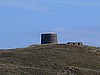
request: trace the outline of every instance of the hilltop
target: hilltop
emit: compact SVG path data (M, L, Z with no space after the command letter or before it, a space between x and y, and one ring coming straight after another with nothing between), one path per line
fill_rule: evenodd
M73 45L59 44L51 44L49 45L32 45L28 47L24 48L11 49L3 51L1 49L0 54L0 75L100 75L100 48L88 46L77 46Z

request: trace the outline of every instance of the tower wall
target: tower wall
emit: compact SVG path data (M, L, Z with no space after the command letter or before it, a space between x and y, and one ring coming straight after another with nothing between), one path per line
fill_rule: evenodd
M56 33L44 33L46 34L41 34L41 44L58 44L57 35Z

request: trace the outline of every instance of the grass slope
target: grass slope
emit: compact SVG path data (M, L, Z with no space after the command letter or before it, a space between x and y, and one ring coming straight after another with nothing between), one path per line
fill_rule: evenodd
M100 75L100 49L95 47L90 47L76 46L63 44L59 44L57 45L33 45L26 48L13 49L4 51L0 51L0 75Z

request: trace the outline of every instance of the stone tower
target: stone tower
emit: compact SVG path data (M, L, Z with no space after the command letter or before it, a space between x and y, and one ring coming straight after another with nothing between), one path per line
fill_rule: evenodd
M43 33L45 34L41 34L41 44L58 44L57 35L57 33Z

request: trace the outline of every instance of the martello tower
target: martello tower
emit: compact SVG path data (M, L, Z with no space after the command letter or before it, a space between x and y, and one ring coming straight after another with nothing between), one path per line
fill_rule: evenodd
M43 33L45 34L41 34L41 44L58 44L57 35L57 33Z

